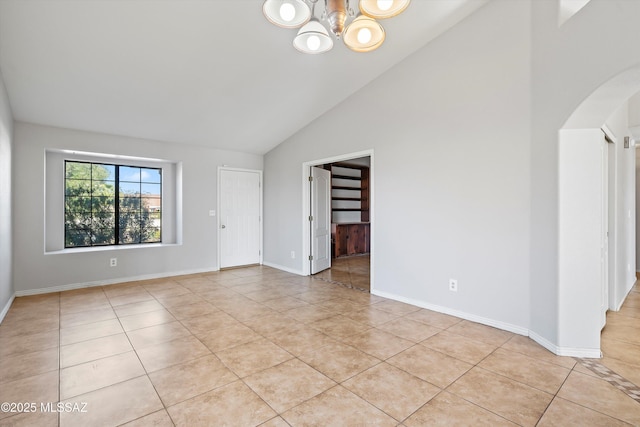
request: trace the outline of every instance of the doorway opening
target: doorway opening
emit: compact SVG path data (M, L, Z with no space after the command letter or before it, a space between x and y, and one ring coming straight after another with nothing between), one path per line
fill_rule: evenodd
M606 310L618 311L637 279L633 273L635 265L635 193L634 189L635 155L634 139L630 137L638 120L632 113L630 100L640 87L640 66L620 74L596 89L571 115L559 131L558 237L558 345L555 349L555 354L597 358L601 356L601 331L607 320Z
M373 289L372 273L373 269L373 185L373 150L309 162L303 165L304 184L303 189L303 223L304 231L303 248L308 251L309 262L305 265L304 273L314 278L347 287L367 292ZM320 231L326 227L316 221L327 217L329 222L330 238L327 252L330 263L313 264L317 257L324 258L321 240L325 238ZM308 180L312 175L329 176L329 191L315 189L313 183ZM321 211L326 206L328 215L318 214L319 206Z

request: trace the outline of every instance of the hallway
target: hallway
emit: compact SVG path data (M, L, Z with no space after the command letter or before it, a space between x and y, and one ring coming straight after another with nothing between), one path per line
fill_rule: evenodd
M601 345L603 356L598 362L635 385L636 395L640 398L640 290L637 283L627 297L624 304L619 312L607 312L607 323L601 335Z

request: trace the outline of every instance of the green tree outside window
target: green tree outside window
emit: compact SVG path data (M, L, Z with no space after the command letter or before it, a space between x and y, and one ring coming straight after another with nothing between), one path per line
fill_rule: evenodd
M148 243L161 243L162 199L162 169L152 168L72 161L65 161L65 248Z

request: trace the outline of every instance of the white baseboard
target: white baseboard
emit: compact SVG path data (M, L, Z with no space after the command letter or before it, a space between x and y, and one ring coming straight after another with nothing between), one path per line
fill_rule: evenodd
M487 318L437 305L431 304L425 302L380 291L372 290L371 293L375 295L394 300L407 303L416 306L471 321L511 332L521 335L528 336L529 330L525 328L516 325Z
M7 314L17 294L13 293L6 304L5 305L0 312L0 322L1 324Z
M96 281L87 282L64 285L35 289L16 291L14 296L25 296L65 291L83 288L108 285L120 283L124 283L133 281L148 280L169 277L184 275L204 273L215 271L211 269L195 269L193 270L188 270L145 275L126 277Z
M409 298L402 297L397 295L381 291L371 290L372 294L386 298L402 302L441 313L450 315L467 320L515 333L521 335L529 337L548 350L557 355L562 356L585 358L602 358L601 351L597 349L570 348L557 346L549 341L526 328L508 323L499 321L444 307Z
M187 270L145 275L125 277L120 278L70 284L43 288L16 291L14 297L26 296L33 295L65 291L98 286L103 286L134 281L157 279L161 278L193 274L205 273L215 271L219 271L214 269L195 269L191 270ZM263 265L299 275L304 275L301 271L288 268L280 265L268 263L263 263Z
M620 300L618 304L615 308L614 311L620 311L621 308L632 289L635 285L637 282L637 280L634 280L631 284L627 285L627 288L625 289L625 293L624 297Z
M625 301L630 291L627 291L625 295L619 302L613 311L617 312L621 310L621 308Z
M300 270L297 270L277 264L268 262L263 262L263 265L266 266L280 270L294 274L302 276L306 275Z
M464 312L385 292L372 289L371 294L449 315L529 337L548 350L557 355L584 358L601 358L603 353L598 349L587 349L560 347L550 342L543 337L523 327ZM155 274L135 276L97 281L79 283L35 289L16 291L5 305L0 312L0 323L2 322L16 297L58 292L76 289L108 285L133 281L147 280L184 275L204 273L217 270L205 269L197 269ZM297 275L304 276L304 272L273 263L263 262L263 265Z
M634 279L627 285L626 294L625 298L626 298L638 281L638 280L635 276Z
M530 338L551 352L559 356L564 356L582 358L602 358L602 352L598 349L580 348L564 347L558 346L550 342L541 336L530 330L529 335Z

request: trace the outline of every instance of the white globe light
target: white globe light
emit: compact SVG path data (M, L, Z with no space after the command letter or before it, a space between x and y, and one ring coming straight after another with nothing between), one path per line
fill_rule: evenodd
M390 9L393 4L393 0L377 0L377 5L379 9L385 11Z
M280 16L284 21L289 22L295 17L295 8L292 4L287 2L282 4L279 11L280 15Z
M369 28L362 28L358 31L357 38L358 42L362 43L360 44L365 44L369 43L372 37L372 34Z
M307 46L310 50L315 51L319 48L321 43L319 37L314 35L312 35L307 38Z

